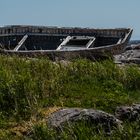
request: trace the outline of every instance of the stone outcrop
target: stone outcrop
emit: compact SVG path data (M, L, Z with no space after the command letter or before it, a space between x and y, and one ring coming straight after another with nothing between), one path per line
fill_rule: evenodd
M140 104L135 104L131 106L121 106L116 108L115 115L112 115L103 111L91 109L74 108L70 108L60 109L53 113L47 117L47 123L49 127L55 128L59 130L63 130L64 126L69 125L67 126L71 126L74 123L81 122L83 121L91 125L92 126L98 126L98 125L102 126L106 133L107 132L112 132L110 131L114 128L118 128L118 129L122 128L122 125L121 125L123 121L139 121L140 119Z
M117 118L123 121L125 120L132 121L136 121L140 120L140 104L135 104L131 106L122 106L117 108L115 114L116 118Z
M53 113L48 119L48 121L47 121L49 126L60 129L63 129L63 127L65 124L69 124L81 121L84 121L96 126L97 125L101 125L104 129L105 127L105 131L110 132L113 127L121 127L121 121L120 121L114 116L110 114L106 113L102 111L91 109L72 108L65 108L67 109L62 109Z
M140 64L140 44L136 44L138 45L131 45L126 47L124 53L117 55L114 56L115 62L116 63L123 64L127 63L130 64L128 63Z

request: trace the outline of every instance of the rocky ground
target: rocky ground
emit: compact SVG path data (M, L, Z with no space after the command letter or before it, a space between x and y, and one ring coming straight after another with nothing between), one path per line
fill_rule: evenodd
M73 108L64 108L60 109L53 113L47 118L47 122L49 127L53 127L62 130L64 125L69 125L72 123L82 121L90 122L90 124L95 125L102 125L106 132L110 132L114 127L121 128L122 128L122 126L123 122L128 121L132 122L137 121L140 119L140 104L134 104L131 106L123 106L117 107L115 112L114 115L107 113L103 111L91 109Z
M136 64L140 64L140 43L136 44L132 44L127 46L122 54L116 55L114 56L115 62L115 63L120 64L128 64L126 63L131 64L129 63L133 64L131 63Z

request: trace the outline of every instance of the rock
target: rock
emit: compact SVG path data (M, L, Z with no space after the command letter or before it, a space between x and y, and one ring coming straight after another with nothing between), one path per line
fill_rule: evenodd
M140 49L140 44L134 44L127 46L125 49L125 51L130 50L136 50Z
M123 121L125 120L134 121L140 120L140 104L135 104L132 106L123 106L119 107L116 109L115 114L116 118L117 118Z
M140 43L136 44L130 44L125 48L123 53L118 55L114 55L114 60L116 64L140 64Z
M80 115L81 109L79 108L71 108L67 109L62 109L58 111L53 113L49 118L48 120L48 124L55 127L61 127L62 124L69 121L72 121L77 119L77 117L82 117Z
M123 63L129 63L140 64L140 58L133 58L131 59L126 59L120 61Z
M90 123L92 125L100 125L104 127L106 131L110 132L113 127L120 127L121 125L121 121L120 121L112 115L109 114L102 111L91 109L72 108L65 108L67 109L62 109L54 113L48 118L47 123L48 121L48 126L55 127L53 128L63 129L64 124L68 124L77 122L81 121L85 121Z
M134 49L133 48L133 46L131 44L129 47L128 45L125 49L125 51L130 50Z
M134 49L132 50L128 50L121 54L117 55L114 56L115 63L129 63L140 64L140 49Z
M124 121L124 120L128 119L129 121L132 117L132 112L133 108L131 107L125 106L121 106L123 107L118 107L115 112L115 114L116 118L117 118Z
M140 44L136 45L132 48L135 50L139 50L140 48Z

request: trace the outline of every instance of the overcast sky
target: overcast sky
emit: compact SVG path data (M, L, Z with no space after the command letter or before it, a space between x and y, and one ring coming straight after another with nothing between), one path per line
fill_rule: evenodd
M25 25L37 25L60 26L85 27L96 28L113 28L130 27L134 29L133 38L134 39L140 39L140 0L0 0L0 26L9 25L18 25L16 24Z

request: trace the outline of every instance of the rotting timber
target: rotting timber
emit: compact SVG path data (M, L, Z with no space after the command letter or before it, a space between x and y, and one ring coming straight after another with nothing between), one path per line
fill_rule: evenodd
M102 29L80 28L65 28L37 26L25 26L16 25L12 26L8 26L2 27L0 29L0 53L2 54L15 55L29 57L47 57L52 60L70 60L76 58L86 58L94 60L98 58L110 57L110 56L121 53L128 42L131 36L133 30L128 28L106 29Z

